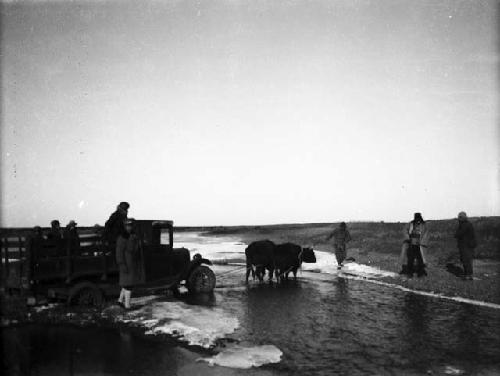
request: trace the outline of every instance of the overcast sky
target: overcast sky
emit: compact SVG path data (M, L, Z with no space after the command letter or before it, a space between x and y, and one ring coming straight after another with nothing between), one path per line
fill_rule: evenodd
M336 221L341 220L410 220L414 211L421 211L425 219L452 218L463 209L471 215L500 215L499 148L499 76L498 1L404 1L224 1L11 1L2 3L1 78L1 226L49 225L51 219L76 220L81 225L102 224L120 201L131 202L130 216L142 219L173 219L177 225L222 225Z

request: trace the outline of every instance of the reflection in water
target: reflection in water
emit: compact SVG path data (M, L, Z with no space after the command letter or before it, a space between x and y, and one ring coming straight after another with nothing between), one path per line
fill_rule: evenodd
M100 328L80 328L69 326L36 326L32 325L19 328L6 328L1 331L4 354L2 374L9 375L65 375L88 374L98 375L117 374L139 374L144 375L175 371L177 367L176 353L175 348L165 344L152 341L146 341L128 332L119 331Z

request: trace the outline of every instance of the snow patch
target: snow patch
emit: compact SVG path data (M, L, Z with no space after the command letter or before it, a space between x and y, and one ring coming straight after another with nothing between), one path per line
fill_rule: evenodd
M227 349L213 357L209 358L203 358L198 360L209 362L207 363L211 366L217 365L227 367L244 369L248 369L252 367L259 367L265 364L272 363L276 363L280 362L283 353L276 347L273 345L261 345L263 346L247 347L243 347L237 346Z
M174 301L165 302L155 301L139 309L130 311L118 320L124 323L131 323L144 327L148 329L145 334L149 335L168 334L187 342L191 345L201 346L205 348L209 348L215 345L217 339L223 338L229 334L233 333L239 325L237 318L231 316L223 310L218 308L190 305L182 302Z
M449 366L449 365L445 367L444 372L445 374L450 375L460 375L464 373L464 371L460 369L453 366Z
M341 275L343 272L353 274L362 277L380 278L385 277L397 277L398 274L388 271L382 270L378 268L354 262L349 262L345 263L341 270L337 270L338 263L334 254L327 252L318 250L314 250L316 257L316 263L302 263L302 270L307 271L329 274L336 274Z
M34 306L33 310L38 313L43 311L52 309L58 306L60 304L55 303L51 303L46 305L35 307Z

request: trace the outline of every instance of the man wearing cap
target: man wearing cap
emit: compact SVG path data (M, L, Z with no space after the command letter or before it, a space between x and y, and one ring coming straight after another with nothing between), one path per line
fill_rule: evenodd
M463 280L472 280L473 270L473 261L474 249L477 245L474 231L471 221L470 223L465 212L460 212L458 215L458 226L455 235L456 240L457 238L457 245L459 252L464 271Z
M117 239L120 235L125 233L125 227L124 223L126 219L127 221L128 210L130 206L128 202L120 202L115 212L111 214L108 220L106 221L103 234L104 240L113 245L116 243Z
M134 231L134 219L127 219L125 222L125 232L119 235L116 244L116 260L119 267L119 284L121 287L120 295L118 299L118 304L126 309L130 309L131 289L132 287L141 283L142 281L141 256L142 258L140 241Z
M403 265L403 272L411 277L416 271L418 278L427 275L425 268L426 265L425 250L428 246L429 235L426 223L423 219L421 213L414 213L414 219L410 222L408 224L405 231L405 239L403 243L402 256L406 253L407 264L405 268Z
M338 228L337 228L328 236L326 240L334 238L334 242L335 254L337 261L337 269L339 270L342 268L344 260L346 259L346 243L350 241L351 237L345 222L341 222Z

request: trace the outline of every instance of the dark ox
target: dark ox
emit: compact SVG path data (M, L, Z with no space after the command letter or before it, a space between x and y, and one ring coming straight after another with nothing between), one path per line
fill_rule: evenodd
M301 246L291 243L285 243L276 246L274 251L275 263L274 262L276 278L279 281L288 280L288 274L292 272L295 280L296 279L297 271L303 262L310 263L315 263L316 259L315 254L312 248L302 248Z
M291 271L295 278L299 267L301 266L302 262L311 263L316 262L316 258L312 248L302 248L301 246L291 243L276 245L271 240L264 240L251 243L245 250L247 271L246 274L246 283L251 272L253 277L257 276L261 282L263 280L267 269L269 272L269 280L271 281L273 277L273 272L275 272L277 281L288 279L288 275Z
M253 278L258 277L261 282L264 278L266 269L269 270L269 279L272 279L274 268L274 252L276 245L270 240L253 241L245 250L247 271L246 274L246 282L248 282L249 275L252 273Z

